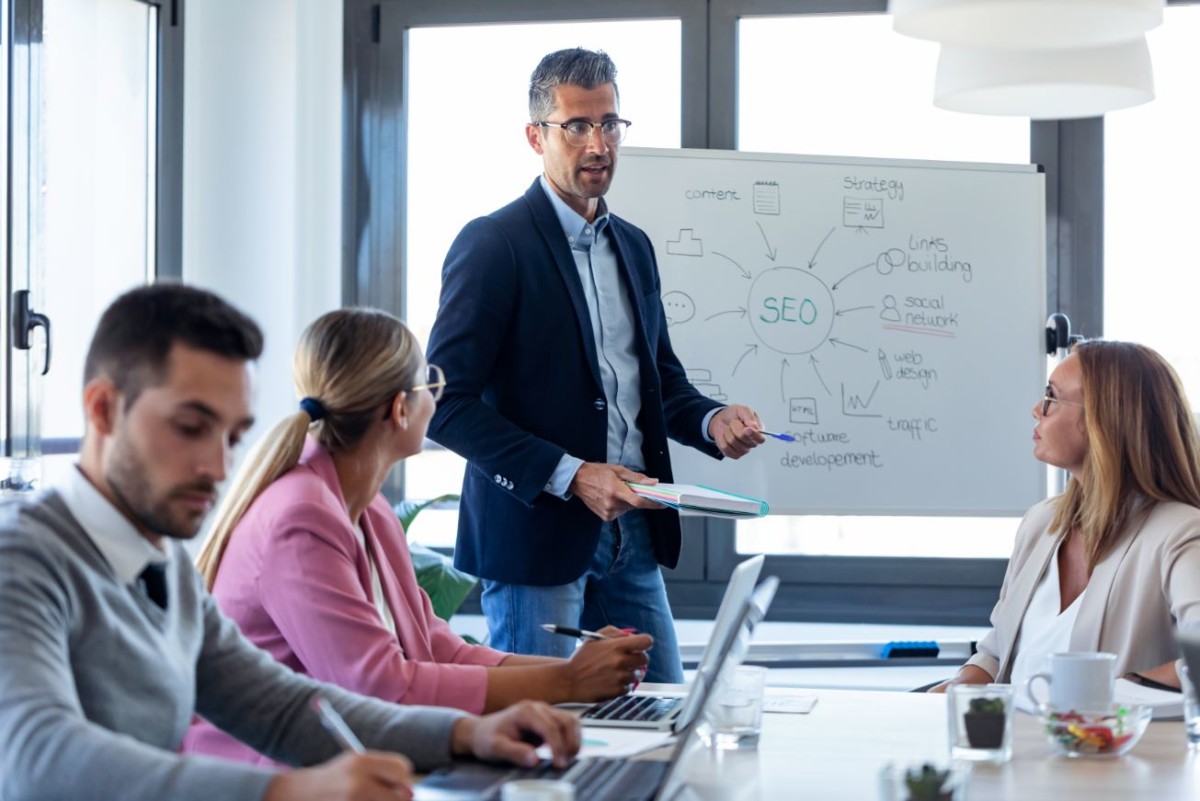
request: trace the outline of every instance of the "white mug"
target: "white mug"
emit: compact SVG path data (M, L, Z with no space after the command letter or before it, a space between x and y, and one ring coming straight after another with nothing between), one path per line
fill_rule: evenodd
M1039 700L1033 691L1033 684L1040 679L1046 682L1050 687L1049 704L1050 709L1061 712L1078 711L1106 711L1113 705L1116 662L1116 654L1101 652L1070 652L1051 654L1047 660L1050 670L1033 674L1026 682L1025 691L1036 706L1043 706L1046 702Z

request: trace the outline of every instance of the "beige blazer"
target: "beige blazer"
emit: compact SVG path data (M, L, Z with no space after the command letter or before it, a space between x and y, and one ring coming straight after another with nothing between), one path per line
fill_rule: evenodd
M1095 566L1070 637L1071 651L1105 651L1117 654L1117 675L1151 668L1177 658L1174 636L1175 627L1200 624L1200 508L1174 502L1155 504L1135 518L1107 556ZM991 615L992 628L977 645L978 652L967 662L987 671L998 682L1010 682L1016 639L1030 600L1064 534L1049 531L1056 499L1049 499L1030 509L1021 523L997 604Z

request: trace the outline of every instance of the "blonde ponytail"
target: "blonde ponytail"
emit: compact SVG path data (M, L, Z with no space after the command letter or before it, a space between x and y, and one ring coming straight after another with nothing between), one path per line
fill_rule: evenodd
M417 340L400 320L380 310L355 308L330 311L309 325L302 334L293 357L293 377L302 408L277 424L248 456L217 511L213 527L196 561L207 588L211 591L231 535L251 505L269 485L297 465L308 433L333 454L355 447L397 393L415 385L423 360Z
M311 421L309 414L302 410L279 422L255 447L238 473L218 508L213 527L196 561L198 570L203 576L206 588L211 591L231 534L250 506L266 487L295 466L298 462Z

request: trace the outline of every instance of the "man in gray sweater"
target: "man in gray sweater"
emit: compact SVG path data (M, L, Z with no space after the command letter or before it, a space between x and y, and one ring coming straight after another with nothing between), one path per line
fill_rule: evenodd
M85 364L84 408L87 426L75 475L64 487L0 506L0 798L145 801L409 798L413 766L427 770L460 754L530 764L537 760L529 741L545 740L561 763L579 748L578 724L573 717L542 704L526 703L481 719L450 710L395 706L297 676L246 641L210 599L180 542L195 536L230 465L233 450L251 423L253 364L262 350L262 334L251 320L211 293L175 284L136 289L115 301L98 324ZM277 761L309 767L288 773L176 753L193 714L199 714ZM309 707L316 694L326 697L372 752L344 755Z

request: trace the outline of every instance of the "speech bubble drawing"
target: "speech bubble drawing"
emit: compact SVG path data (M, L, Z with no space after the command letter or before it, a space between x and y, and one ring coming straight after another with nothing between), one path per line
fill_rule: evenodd
M693 299L685 293L680 291L672 291L665 294L662 299L665 314L669 327L690 321L695 315L695 305Z

